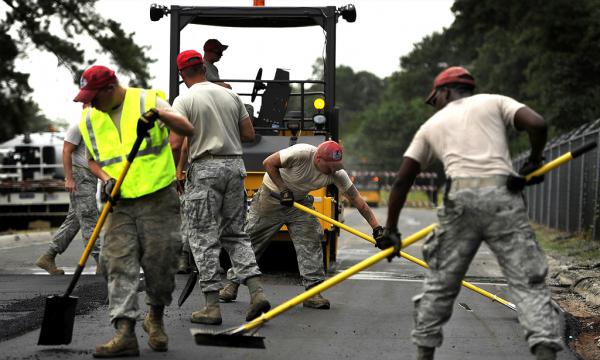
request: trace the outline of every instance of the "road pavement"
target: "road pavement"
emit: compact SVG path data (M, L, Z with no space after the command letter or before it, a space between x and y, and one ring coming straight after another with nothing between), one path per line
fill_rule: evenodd
M137 329L142 357L150 359L188 359L194 357L221 359L391 359L414 359L415 349L410 340L413 309L411 298L420 292L424 270L404 259L396 259L390 263L385 261L323 293L332 303L332 309L327 311L296 307L274 319L260 329L259 334L266 337L266 350L225 348L195 345L189 329L201 326L189 323L190 313L203 305L198 287L180 310L175 304L167 309L166 325L170 340L169 353L155 353L148 348L146 335L139 325ZM437 352L437 359L531 359L514 311L463 288L454 309L453 317L444 329L445 343ZM69 346L46 347L36 346L39 330L29 331L22 335L0 342L0 359L69 359L90 358L94 346L109 339L113 331L108 322L107 306L102 304L104 290L100 276L85 275L78 290L84 305L76 319L73 342ZM35 321L42 309L43 296L64 291L70 277L39 276L31 263L45 249L45 245L34 244L29 246L21 246L0 250L0 325ZM482 248L467 275L468 280L491 292L508 299L507 290L496 263L487 249ZM337 272L342 270L378 251L369 243L350 234L343 234L339 243ZM297 276L290 274L266 274L264 281L267 294L274 306L302 292ZM237 302L222 305L223 325L210 328L221 329L242 324L249 299L246 288L242 287ZM406 209L400 221L400 232L407 235L435 222L435 213L428 210ZM72 271L83 247L77 240L58 262ZM354 209L346 209L345 223L369 234L369 227ZM421 241L406 249L408 253L421 258ZM185 275L178 275L174 300L178 297L186 279ZM558 359L576 359L567 351L562 351ZM385 219L386 208L375 210L379 219ZM140 303L144 304L144 295L139 293ZM87 273L93 273L93 266Z

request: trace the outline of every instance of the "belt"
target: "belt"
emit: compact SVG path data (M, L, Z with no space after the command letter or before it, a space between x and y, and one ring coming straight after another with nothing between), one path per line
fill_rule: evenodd
M484 177L456 178L451 178L451 191L458 191L464 189L473 189L491 187L497 187L506 186L507 175L494 175L496 176Z
M243 157L240 155L218 155L208 154L204 154L193 159L192 162L201 160L218 159L240 159Z

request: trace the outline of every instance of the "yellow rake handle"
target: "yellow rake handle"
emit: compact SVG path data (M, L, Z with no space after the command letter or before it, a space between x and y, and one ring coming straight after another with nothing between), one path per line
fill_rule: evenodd
M375 239L359 231L326 216L314 210L295 202L293 206L300 210L315 216L322 220L339 227L374 244L376 243ZM462 286L463 286L492 300L500 303L508 307L513 310L516 310L515 305L508 301L486 291L466 281L462 281ZM403 248L421 239L431 232L438 224L433 224L426 227L414 234L402 240ZM425 268L429 268L425 262L404 252L400 252L400 256Z

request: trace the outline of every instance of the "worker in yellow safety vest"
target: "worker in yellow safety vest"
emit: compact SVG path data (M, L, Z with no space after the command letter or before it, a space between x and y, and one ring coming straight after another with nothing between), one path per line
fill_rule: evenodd
M179 237L179 205L174 183L175 171L173 151L177 153L180 149L169 146L169 130L181 135L193 135L193 126L187 118L173 111L161 91L122 87L113 70L103 66L92 66L83 73L80 83L80 90L74 101L92 104L83 112L80 124L81 133L89 154L90 171L103 181L101 195L115 206L108 223L100 261L107 274L110 318L117 330L115 336L107 343L96 347L94 357L110 357L138 355L139 351L134 328L136 319L140 315L137 300L140 265L144 271L146 286L146 301L150 309L143 323L143 329L149 334L148 343L154 351L167 351L168 341L163 322L164 307L171 303L177 253L181 244ZM138 122L142 114L150 120L156 120L150 128L120 188L118 203L110 195L136 139Z

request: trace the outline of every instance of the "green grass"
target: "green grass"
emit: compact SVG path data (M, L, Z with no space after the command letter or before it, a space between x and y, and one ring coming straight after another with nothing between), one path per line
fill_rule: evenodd
M571 257L583 262L596 261L600 260L600 242L592 240L585 234L569 234L537 224L533 225L538 240L543 249L548 255L557 256L564 256Z

